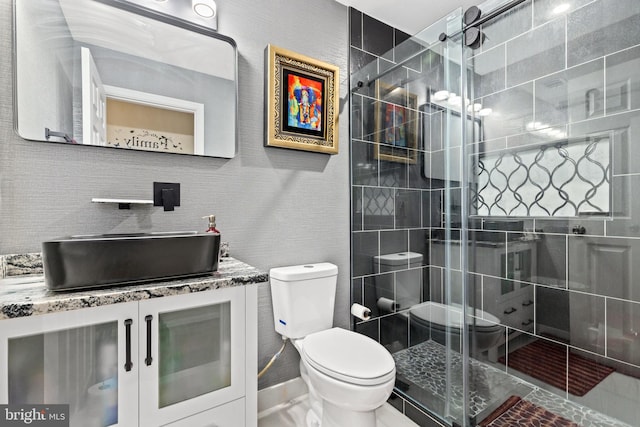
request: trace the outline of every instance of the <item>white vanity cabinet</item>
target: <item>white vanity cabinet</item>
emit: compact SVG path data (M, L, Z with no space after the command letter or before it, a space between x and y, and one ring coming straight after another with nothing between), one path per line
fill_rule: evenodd
M246 285L176 295L0 321L0 403L70 403L70 427L188 425L192 427L205 426L255 426L257 407L257 357L256 286Z

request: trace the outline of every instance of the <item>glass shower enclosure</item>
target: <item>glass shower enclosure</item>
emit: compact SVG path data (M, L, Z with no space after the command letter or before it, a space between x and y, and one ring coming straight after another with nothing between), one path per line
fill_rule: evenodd
M635 195L640 182L640 72L640 3L636 0L490 0L466 11L458 9L413 37L404 37L395 29L392 49L375 51L367 41L367 29L374 28L370 17L351 10L351 179L352 201L352 300L373 310L370 321L354 321L354 329L381 342L393 354L397 369L396 387L390 403L416 420L415 413L427 415L434 425L486 426L535 425L536 420L551 420L558 425L603 426L637 425L640 414L640 269L640 203Z

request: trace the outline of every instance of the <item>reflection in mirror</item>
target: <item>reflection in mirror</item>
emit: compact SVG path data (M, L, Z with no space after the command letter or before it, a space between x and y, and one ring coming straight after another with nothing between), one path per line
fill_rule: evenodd
M233 40L203 26L173 18L122 0L15 0L15 49L16 125L18 134L25 139L150 151L232 158L236 152L237 81L237 50Z

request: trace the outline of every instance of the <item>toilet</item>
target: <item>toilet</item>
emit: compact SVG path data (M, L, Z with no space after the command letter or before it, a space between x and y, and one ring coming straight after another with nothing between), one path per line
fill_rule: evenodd
M410 325L412 333L416 334L423 333L430 334L430 338L439 343L444 345L448 336L451 341L453 350L460 351L462 332L462 306L456 304L447 305L432 301L429 301L415 306L410 309ZM490 313L475 309L474 316L467 316L467 325L469 329L469 336L474 338L474 350L481 352L493 349L504 340L504 329L500 324L500 319Z
M344 329L332 327L338 267L330 263L311 264L274 268L270 270L270 281L276 332L290 339L300 355L300 367L301 375L309 390L310 408L307 414L306 423L308 427L372 427L376 425L375 410L387 401L394 387L396 370L393 357L382 345L367 336Z

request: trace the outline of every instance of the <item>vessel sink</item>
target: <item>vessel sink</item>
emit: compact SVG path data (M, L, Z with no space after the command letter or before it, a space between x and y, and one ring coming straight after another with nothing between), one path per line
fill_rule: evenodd
M217 270L220 239L219 233L177 232L158 233L108 234L69 236L42 242L42 252L45 283L50 290L60 291L117 285L194 276L207 274Z

